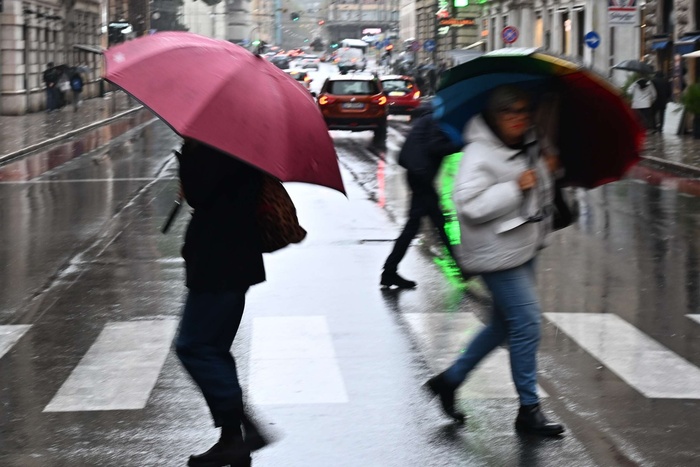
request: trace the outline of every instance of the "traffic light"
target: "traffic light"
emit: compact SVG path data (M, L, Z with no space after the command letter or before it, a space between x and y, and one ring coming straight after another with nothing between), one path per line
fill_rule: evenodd
M339 47L339 44L336 42L334 42L330 44L330 47L334 49Z
M319 20L318 23L319 26L321 26L325 24L325 21L323 20Z
M292 21L298 21L299 19L299 14L295 12L291 13L290 17Z
M453 0L453 4L455 8L459 8L466 7L469 5L469 0Z

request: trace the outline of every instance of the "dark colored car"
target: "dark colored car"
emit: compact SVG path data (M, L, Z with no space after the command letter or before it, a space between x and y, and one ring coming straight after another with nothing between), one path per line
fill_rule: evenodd
M308 72L301 70L289 69L284 71L300 84L308 91L310 91L310 86L313 79L309 76Z
M388 103L388 110L390 114L405 115L411 115L421 102L421 92L418 88L415 82L411 77L399 75L392 75L388 76L384 76L380 78L384 90L387 95Z
M318 104L328 127L331 130L362 131L370 130L374 131L374 141L381 144L385 143L387 128L387 97L384 92L380 80L375 76L356 73L357 74L338 75L329 77L324 84L318 96Z
M279 68L283 69L283 70L291 68L291 58L287 55L283 55L279 54L269 58L269 61Z

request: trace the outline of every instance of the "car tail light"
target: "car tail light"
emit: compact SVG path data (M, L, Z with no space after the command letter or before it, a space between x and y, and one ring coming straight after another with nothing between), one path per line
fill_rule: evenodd
M318 101L319 105L326 105L334 103L336 99L332 99L334 98L324 95L320 97L319 97Z
M420 91L416 91L413 96L414 99L419 99L421 94Z
M372 102L373 104L384 105L387 103L387 97L385 96L380 96L372 99Z

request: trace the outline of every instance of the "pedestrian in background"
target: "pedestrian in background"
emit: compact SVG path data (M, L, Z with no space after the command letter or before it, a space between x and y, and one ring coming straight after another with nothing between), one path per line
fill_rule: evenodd
M455 392L475 367L491 352L507 342L510 355L511 373L519 396L520 408L515 423L516 431L549 436L560 435L565 430L562 425L550 422L541 411L537 388L537 350L540 338L541 311L536 292L535 275L535 259L551 229L551 207L554 195L550 173L558 167L555 156L543 156L532 128L531 99L519 88L506 86L495 89L490 95L484 111L467 124L463 138L467 143L455 183L453 196L460 224L461 244L454 247L458 263L465 273L480 274L492 296L489 324L480 331L448 369L428 381L425 388L438 397L446 414L461 423L466 416L455 408Z
M49 62L46 69L43 73L43 80L46 87L46 108L47 112L52 112L59 109L59 92L58 87L59 75L58 71L53 62Z
M672 96L672 86L670 80L666 78L663 72L657 71L652 81L657 96L652 107L654 127L659 132L663 131L666 107Z
M637 112L646 129L650 130L654 130L654 119L652 109L657 96L654 87L649 79L645 78L641 78L633 83L630 88L632 99L631 108Z
M57 86L58 90L59 99L59 103L58 107L61 108L67 104L68 100L67 96L70 91L71 93L71 87L69 77L69 68L65 65L61 65L57 67L59 75Z
M396 240L392 251L386 260L379 284L387 287L396 286L400 288L414 288L417 284L400 276L397 271L399 263L403 258L411 242L418 232L423 218L428 216L448 251L452 254L450 242L445 230L445 219L439 204L439 198L434 185L434 181L444 157L460 151L462 146L454 144L441 129L433 117L432 107L428 104L417 107L413 115L415 119L411 130L405 140L398 157L399 164L406 169L406 179L411 192L411 198L407 221L400 235Z
M265 273L255 213L262 181L261 173L247 164L199 142L188 140L183 146L179 159L181 184L184 198L194 210L186 232L182 253L185 263L188 293L178 334L175 341L176 353L184 366L200 389L209 407L215 426L221 428L220 440L204 453L190 457L188 465L194 467L217 466L250 467L250 452L268 444L244 409L243 394L239 381L235 361L230 351L244 312L246 293L250 286L265 281Z
M70 80L70 85L73 95L72 101L73 105L74 111L77 111L80 105L81 101L81 94L83 89L84 83L81 75L76 68L73 68L71 73Z

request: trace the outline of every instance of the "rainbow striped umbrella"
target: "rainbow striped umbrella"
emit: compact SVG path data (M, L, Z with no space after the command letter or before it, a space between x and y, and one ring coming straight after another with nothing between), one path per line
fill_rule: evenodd
M565 184L590 188L620 179L639 160L645 134L645 130L617 88L593 72L568 61L530 49L502 49L481 56L446 71L441 80L434 104L436 117L445 131L457 142L461 141L463 128L470 119L481 112L491 91L500 85L513 84L531 91L535 98L535 104L543 104L537 118L547 120L548 133L558 145L561 160L566 170Z

